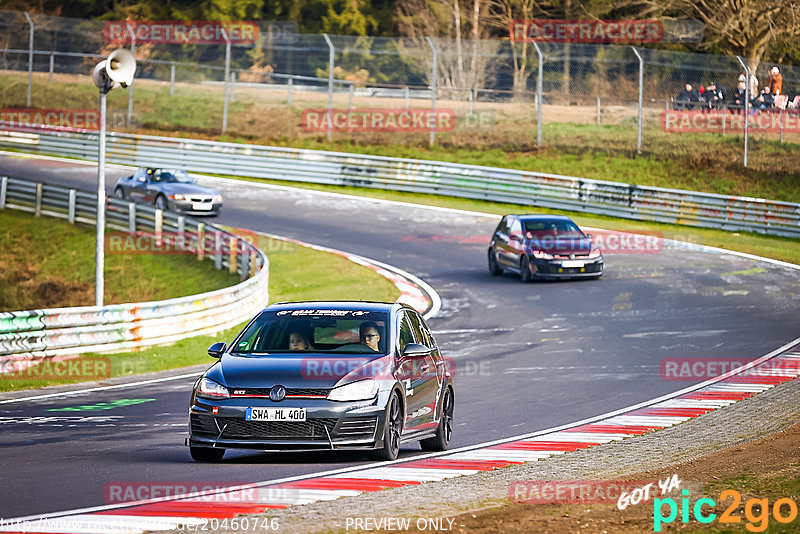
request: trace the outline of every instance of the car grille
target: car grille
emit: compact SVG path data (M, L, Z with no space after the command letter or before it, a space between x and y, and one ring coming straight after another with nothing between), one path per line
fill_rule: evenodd
M208 203L212 202L213 198L212 196L211 196L192 195L187 198L192 202L197 203Z
M586 264L583 271L579 268L562 268L560 263L545 263L537 264L537 271L543 274L572 274L593 273L601 272L601 263L596 263ZM562 269L561 273L558 269Z
M287 396L299 395L327 396L331 389L319 388L288 388L286 392ZM233 397L246 396L269 396L271 388L228 388L234 393Z
M340 439L356 440L372 438L375 434L375 430L377 425L377 416L358 416L356 417L347 417L338 425L335 431L335 438Z
M200 436L223 439L262 440L288 440L292 439L313 440L328 440L328 434L332 431L338 419L330 418L310 419L304 422L252 421L247 421L243 418L227 417L211 417L193 414L191 418L192 433ZM219 430L224 428L221 435Z

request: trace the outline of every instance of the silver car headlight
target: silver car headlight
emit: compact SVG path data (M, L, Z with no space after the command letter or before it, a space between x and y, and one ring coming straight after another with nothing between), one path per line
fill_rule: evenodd
M211 399L225 399L230 398L230 394L227 388L212 380L204 377L200 381L197 388L196 395L199 397Z
M374 398L378 389L378 382L374 380L369 379L350 383L346 385L337 387L331 390L327 397L328 400L339 401L349 401L368 400Z

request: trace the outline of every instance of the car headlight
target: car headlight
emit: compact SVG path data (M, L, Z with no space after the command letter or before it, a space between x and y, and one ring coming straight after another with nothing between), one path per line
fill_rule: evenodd
M228 389L220 384L210 379L204 377L200 381L196 393L198 397L213 399L224 399L231 398Z
M540 259L544 259L548 260L553 259L553 255L550 254L543 251L533 249L535 250L530 251L534 258Z
M169 195L171 199L180 201L182 200L186 200L187 198L185 195L181 194L172 194L170 195Z
M220 194L213 196L212 202L216 203L220 203L222 202L222 198L221 194Z
M595 247L593 247L589 255L590 260L591 259L595 259L601 257L601 252L599 248Z
M350 401L367 400L372 399L376 395L378 387L378 382L374 380L362 380L338 387L331 390L327 397L328 400L339 401Z

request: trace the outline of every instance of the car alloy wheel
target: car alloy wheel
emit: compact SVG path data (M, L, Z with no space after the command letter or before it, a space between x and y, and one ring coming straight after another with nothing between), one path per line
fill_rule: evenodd
M114 197L121 200L126 200L126 196L123 189L121 187L117 187L114 192Z
M397 393L392 393L387 410L387 415L384 433L384 444L383 448L376 451L378 458L384 460L393 460L397 458L399 452L400 440L403 425L402 416L402 411L400 407L400 403Z
M442 402L442 412L440 422L435 437L419 441L423 451L443 451L448 449L452 438L454 405L453 393L448 387Z
M523 283L529 283L532 279L532 275L530 265L530 261L526 255L522 257L520 264L520 271L521 279Z
M503 270L499 266L493 249L490 248L488 251L488 265L489 273L493 276L498 276L502 274Z
M160 195L156 198L155 203L155 207L160 210L165 211L167 210L167 204L164 195Z

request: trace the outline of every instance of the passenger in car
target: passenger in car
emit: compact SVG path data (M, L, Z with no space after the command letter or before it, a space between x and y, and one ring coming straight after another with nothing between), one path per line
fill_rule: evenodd
M373 321L366 321L359 326L359 336L361 344L366 346L379 353L379 343L381 338L377 324Z
M292 331L289 336L289 351L304 350L310 350L310 344L306 336L302 332L298 331Z

